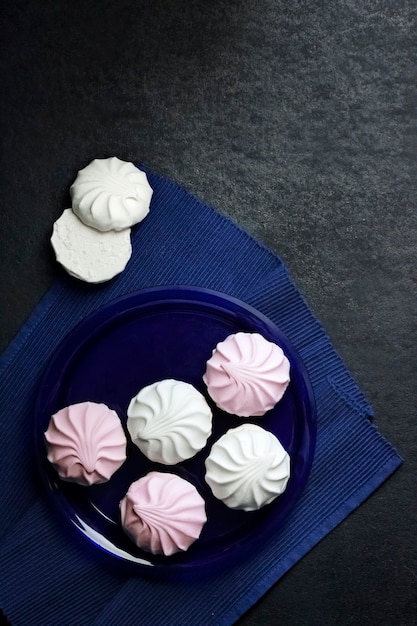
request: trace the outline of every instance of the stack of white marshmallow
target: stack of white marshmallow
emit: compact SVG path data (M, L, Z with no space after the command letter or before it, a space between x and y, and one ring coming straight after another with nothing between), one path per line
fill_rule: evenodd
M124 270L132 254L130 235L131 227L142 221L149 212L153 191L144 172L140 170L132 163L123 161L115 157L104 159L96 159L79 172L70 189L72 208L65 210L61 216L54 224L51 240L57 260L70 275L90 283L100 283L109 280Z

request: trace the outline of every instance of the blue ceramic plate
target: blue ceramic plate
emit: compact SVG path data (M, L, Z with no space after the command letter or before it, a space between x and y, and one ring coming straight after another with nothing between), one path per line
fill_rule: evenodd
M133 566L134 570L160 576L198 575L232 564L250 550L258 549L269 533L278 533L305 486L310 470L314 453L316 428L314 401L310 383L301 360L287 339L271 321L254 309L231 297L205 289L182 287L165 287L148 289L112 302L80 322L69 334L58 348L43 377L37 398L35 428L35 441L40 468L48 490L59 510L89 543L123 564ZM103 402L116 411L125 426L128 402L144 386L168 377L191 383L205 395L213 411L213 433L204 449L193 458L169 469L193 483L205 499L208 519L200 537L187 552L169 557L151 555L137 548L121 529L119 514L119 502L132 482L152 470L168 469L148 461L134 444L128 443L128 459L107 483L87 488L61 480L47 460L43 434L53 413L70 404L85 401ZM291 456L292 474L285 493L270 504L255 512L232 511L214 498L204 480L204 461L213 443L229 428L251 421L273 432ZM259 333L282 347L291 363L291 381L281 401L262 418L242 419L222 412L212 404L202 379L206 364L218 342L238 331Z

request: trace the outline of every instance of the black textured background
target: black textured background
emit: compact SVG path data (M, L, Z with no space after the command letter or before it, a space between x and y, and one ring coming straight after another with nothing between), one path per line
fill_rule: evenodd
M0 267L1 349L6 346L59 272L48 242L54 220L69 206L68 190L78 170L97 157L115 156L145 164L178 182L228 215L280 255L376 411L375 423L406 460L402 468L362 506L305 557L238 623L244 626L271 624L290 626L362 625L413 626L417 623L416 599L416 363L417 349L416 264L417 256L415 102L417 10L416 0L260 0L255 3L238 0L70 0L21 0L1 3L0 118L1 129L0 206Z

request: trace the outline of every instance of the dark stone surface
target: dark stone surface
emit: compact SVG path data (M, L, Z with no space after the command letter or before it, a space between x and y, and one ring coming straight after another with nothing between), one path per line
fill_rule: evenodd
M59 272L48 243L53 222L69 204L68 190L78 170L94 158L116 155L125 160L140 161L162 174L172 178L229 216L284 258L300 288L375 409L375 423L406 460L402 468L363 505L304 558L239 622L242 626L272 624L304 626L357 625L415 626L417 615L415 604L416 546L415 538L416 412L416 265L417 257L415 103L415 42L417 8L414 0L336 0L329 4L319 0L261 0L254 4L236 0L190 1L72 0L18 0L1 6L2 46L0 84L1 163L0 300L0 346L4 349Z

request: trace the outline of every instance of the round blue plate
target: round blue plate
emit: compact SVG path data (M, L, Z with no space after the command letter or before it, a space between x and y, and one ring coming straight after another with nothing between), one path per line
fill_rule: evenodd
M58 508L81 535L114 559L133 566L134 570L160 576L197 575L230 565L249 550L256 549L270 533L278 533L306 484L314 454L316 427L314 398L305 368L293 347L276 326L258 311L231 297L206 289L183 287L150 288L116 300L84 319L71 331L58 348L43 377L36 404L35 440L40 469L48 490ZM47 460L43 434L53 413L68 405L84 401L102 402L116 410L125 428L127 407L131 398L144 386L167 377L189 382L205 395L213 411L213 432L205 448L192 459L174 466L159 466L145 458L129 440L127 460L108 482L88 488L62 481ZM225 431L243 422L253 422L274 433L290 455L292 474L285 492L272 503L255 512L233 511L214 498L204 479L204 462L213 444ZM291 363L291 381L281 401L262 418L244 419L225 413L216 408L208 395L202 377L208 360L218 342L238 331L259 333L282 347ZM137 548L122 530L119 515L119 503L131 483L151 470L172 471L193 483L205 499L208 519L200 537L187 552L169 557L151 555Z

